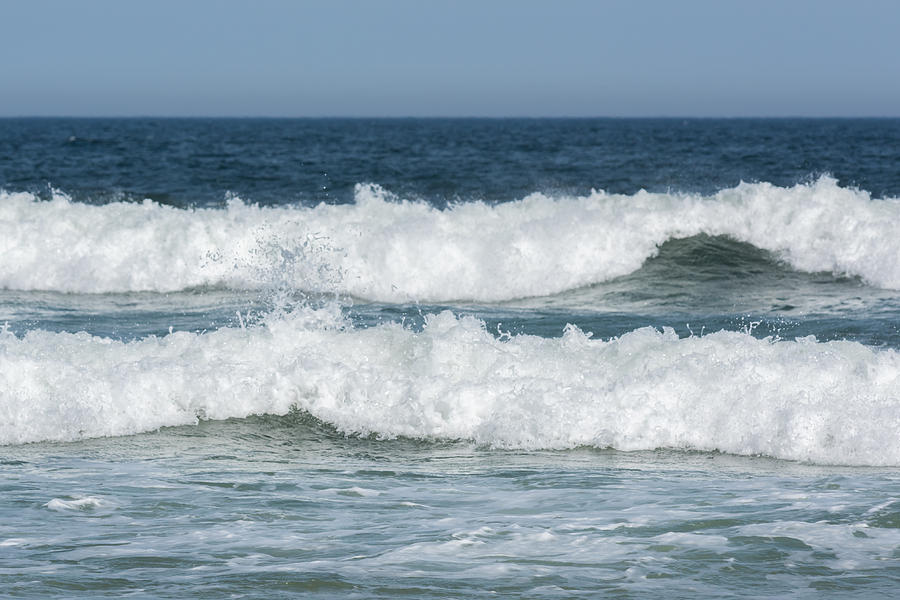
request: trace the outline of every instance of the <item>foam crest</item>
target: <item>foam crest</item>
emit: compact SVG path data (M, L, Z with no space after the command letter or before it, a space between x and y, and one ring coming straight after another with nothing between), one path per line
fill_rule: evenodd
M783 189L766 183L741 185L710 196L640 193L627 197L596 192L586 197L551 198L540 194L497 205L467 201L441 211L419 202L400 201L377 186L357 185L355 204L260 208L234 199L223 209L175 209L148 201L97 206L75 203L60 194L44 203L25 193L0 193L0 288L76 292L174 291L199 286L223 286L254 289L275 283L313 292L333 292L381 301L501 300L554 294L632 273L667 240L703 234L728 236L770 251L798 270L857 276L877 286L900 290L900 200L872 200L866 192L839 187L834 179L824 177L813 183Z
M60 512L67 511L84 511L93 509L107 505L107 502L99 498L89 496L85 497L80 497L69 500L58 498L54 498L44 505L49 509Z
M254 289L288 284L314 291L332 289L332 281L340 280L339 256L326 238L316 231L317 224L304 219L309 211L286 208L262 208L245 204L238 198L231 199L225 209L177 209L152 202L91 205L74 202L58 191L49 202L37 201L30 193L0 194L0 287L8 289L93 293L140 291L168 292L204 286L225 286L240 289Z
M672 330L639 329L612 340L596 340L571 325L559 339L523 335L500 339L487 332L482 321L445 312L427 317L425 329L417 333L395 323L359 330L348 327L334 310L301 309L253 328L225 328L202 334L179 332L125 343L87 335L32 331L19 338L8 332L0 333L0 444L131 434L164 426L196 423L198 418L220 419L301 409L345 432L431 439L464 439L501 448L568 448L580 446L634 450L664 447L769 456L831 464L900 465L900 355L892 350L876 350L854 342L775 341L727 331L681 340Z

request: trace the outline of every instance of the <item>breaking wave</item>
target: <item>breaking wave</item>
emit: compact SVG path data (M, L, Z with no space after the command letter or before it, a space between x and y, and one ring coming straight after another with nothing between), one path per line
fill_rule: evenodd
M395 323L354 330L335 305L319 309L303 308L248 328L225 328L202 334L183 332L125 342L79 334L30 331L19 338L7 330L0 334L0 443L9 444L130 434L213 419L304 411L345 433L441 440L465 439L499 448L565 448L588 446L626 450L673 448L767 456L828 464L900 466L900 353L849 342L818 342L810 337L791 341L757 339L745 333L723 331L705 336L679 339L673 331L643 328L604 342L570 325L561 338L497 335L486 332L483 321L446 312L427 316L424 330L414 331Z
M375 185L357 185L354 204L307 207L257 207L233 198L224 209L178 209L150 202L91 205L73 202L59 192L49 201L38 201L32 194L0 192L0 288L88 293L140 291L168 292L202 286L252 289L278 283L311 292L331 292L384 302L469 300L492 301L553 294L601 282L636 271L665 241L699 235L726 236L771 252L796 270L856 276L879 288L900 289L900 200L871 198L865 191L840 187L834 179L825 176L812 183L784 188L765 183L745 184L708 196L640 192L629 196L596 192L584 197L549 197L538 193L503 205L467 201L440 211L423 202L401 200Z

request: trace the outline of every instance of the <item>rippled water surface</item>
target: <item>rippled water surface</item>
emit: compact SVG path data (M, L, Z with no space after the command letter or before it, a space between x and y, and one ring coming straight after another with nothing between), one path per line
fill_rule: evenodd
M715 454L662 451L630 453L591 449L522 452L496 451L461 442L435 443L346 438L299 415L212 422L132 437L9 449L4 458L6 510L18 516L1 524L4 589L13 595L120 595L133 593L164 597L242 595L255 597L281 593L353 597L578 597L606 592L621 596L712 597L818 596L829 593L843 597L889 596L900 578L900 479L894 470L834 468Z

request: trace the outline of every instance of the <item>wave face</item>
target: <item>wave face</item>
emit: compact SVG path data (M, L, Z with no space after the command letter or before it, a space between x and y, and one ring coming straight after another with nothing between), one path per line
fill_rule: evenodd
M783 188L764 183L740 185L711 196L641 193L625 196L595 192L588 196L552 198L538 193L503 205L469 201L440 210L421 202L402 201L374 185L357 185L354 204L260 208L233 199L225 209L177 209L149 202L90 205L73 202L60 193L46 203L27 193L0 193L0 288L89 293L140 291L168 292L209 285L251 290L279 283L312 292L335 292L383 302L471 300L494 301L553 294L605 281L636 271L665 241L699 235L726 236L771 252L797 270L856 276L877 287L900 290L900 200L873 200L867 192L839 187L834 179L824 177L813 183Z
M167 426L196 423L198 418L220 419L300 409L346 433L437 439L464 439L500 448L565 448L588 446L626 450L670 448L725 452L845 465L900 465L900 354L892 350L876 350L854 342L778 341L727 331L679 340L672 330L639 329L608 341L596 340L571 325L561 338L491 336L482 321L445 312L427 316L424 330L416 333L395 323L358 330L349 327L336 307L299 310L251 328L225 328L202 334L179 332L125 343L87 335L32 330L20 338L7 331L0 334L0 444L132 434Z

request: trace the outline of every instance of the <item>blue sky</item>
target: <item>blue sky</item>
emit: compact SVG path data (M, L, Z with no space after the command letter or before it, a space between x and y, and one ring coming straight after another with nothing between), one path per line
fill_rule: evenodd
M140 2L125 0L0 0L0 116L44 115L289 116L900 116L900 2L889 0L693 0L675 1L561 0L554 2L496 0L416 1L159 0Z

